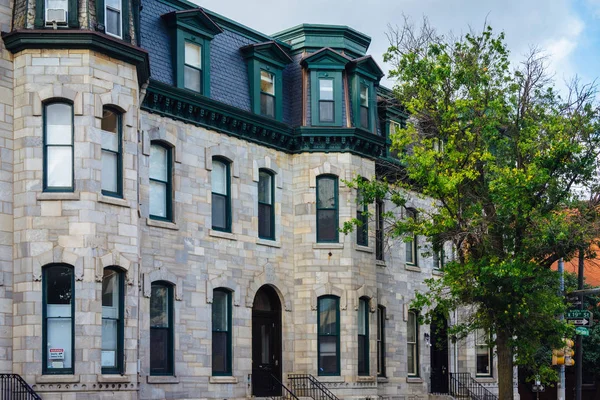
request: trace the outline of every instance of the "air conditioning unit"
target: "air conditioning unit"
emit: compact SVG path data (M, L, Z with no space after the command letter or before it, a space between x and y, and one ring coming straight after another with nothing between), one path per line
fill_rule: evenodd
M67 10L62 8L57 8L53 9L47 9L46 12L46 23L47 25L51 25L55 23L59 25L63 25L67 23Z

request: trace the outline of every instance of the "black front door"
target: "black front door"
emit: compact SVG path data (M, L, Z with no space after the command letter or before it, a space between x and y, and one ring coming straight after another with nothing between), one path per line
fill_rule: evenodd
M447 319L440 313L436 313L430 326L431 353L431 387L431 393L440 393L445 394L449 392L448 349Z
M252 392L255 397L281 396L281 387L277 381L281 381L281 319L280 302L273 288L269 286L262 286L257 293L254 302L252 316Z

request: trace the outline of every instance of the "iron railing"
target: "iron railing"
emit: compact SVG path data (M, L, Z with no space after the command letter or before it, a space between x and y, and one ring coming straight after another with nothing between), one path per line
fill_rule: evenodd
M475 400L498 400L498 397L487 389L477 381L471 377L470 373L450 373L450 394L457 398L469 398Z
M41 398L25 381L22 377L17 374L0 374L0 400L41 400Z
M335 395L320 382L310 374L290 374L288 376L291 388L299 397L310 397L315 400L339 400Z
M277 400L299 400L297 396L273 375L271 375L272 381L276 383L277 385L281 387L281 396L273 396L269 397L270 399Z

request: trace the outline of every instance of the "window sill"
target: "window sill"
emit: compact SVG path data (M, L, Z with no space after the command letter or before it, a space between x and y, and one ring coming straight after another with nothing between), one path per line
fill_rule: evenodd
M343 383L345 382L345 378L342 376L318 376L317 378L320 382L325 383Z
M432 271L432 275L439 276L443 276L444 274L442 270L437 269L433 269Z
M122 198L118 198L109 196L107 196L100 194L98 197L98 202L117 206L130 208L129 202L126 200Z
M342 243L313 243L312 248L315 249L342 249L344 248L344 244Z
M100 383L127 383L131 382L131 378L129 375L111 374L98 374L97 377L97 381Z
M383 260L376 260L375 265L379 267L387 267L386 262Z
M149 376L151 375L147 376L147 383L152 384L175 384L179 383L179 378L176 376Z
M237 240L237 236L234 234L229 232L225 232L212 229L210 229L209 232L209 236L226 239L231 240Z
M210 376L209 379L209 383L214 384L236 384L239 382L238 381L237 377L231 376Z
M158 227L161 228L173 230L179 230L179 228L176 223L166 221L162 221L156 220L149 218L147 218L146 222L148 226Z
M407 377L406 380L407 383L417 383L421 384L423 383L423 379L420 377Z
M389 378L387 377L377 377L377 382L380 383L387 383L389 382Z
M80 375L56 375L39 375L35 377L35 382L38 384L49 384L70 383L80 383Z
M405 264L405 269L409 271L420 272L422 272L421 268L417 266L408 264Z
M270 247L281 248L281 242L274 240L265 239L257 238L256 240L256 244Z
M374 251L374 249L372 247L355 244L354 247L355 250L360 252L371 253L371 255Z
M482 383L495 383L496 381L496 379L490 376L476 376L475 379L477 382Z
M37 200L41 201L52 200L80 200L80 192L43 192L37 194Z
M376 378L373 376L357 376L356 381L356 382L360 383L375 382Z

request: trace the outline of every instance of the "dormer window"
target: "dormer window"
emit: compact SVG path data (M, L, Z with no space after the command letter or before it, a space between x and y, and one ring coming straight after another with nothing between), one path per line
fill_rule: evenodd
M260 74L261 79L260 92L261 90L260 97L261 115L266 116L271 118L275 118L275 75L265 70L261 70Z
M122 4L121 0L105 0L105 29L107 34L115 36L121 39L122 35Z
M334 94L333 79L323 78L319 78L319 122L331 123L335 121L334 114L335 116L335 105Z
M360 87L360 127L368 130L370 127L369 102L369 87L365 84L361 84Z
M186 41L185 44L185 54L184 77L184 87L187 89L202 93L202 47L196 44Z

